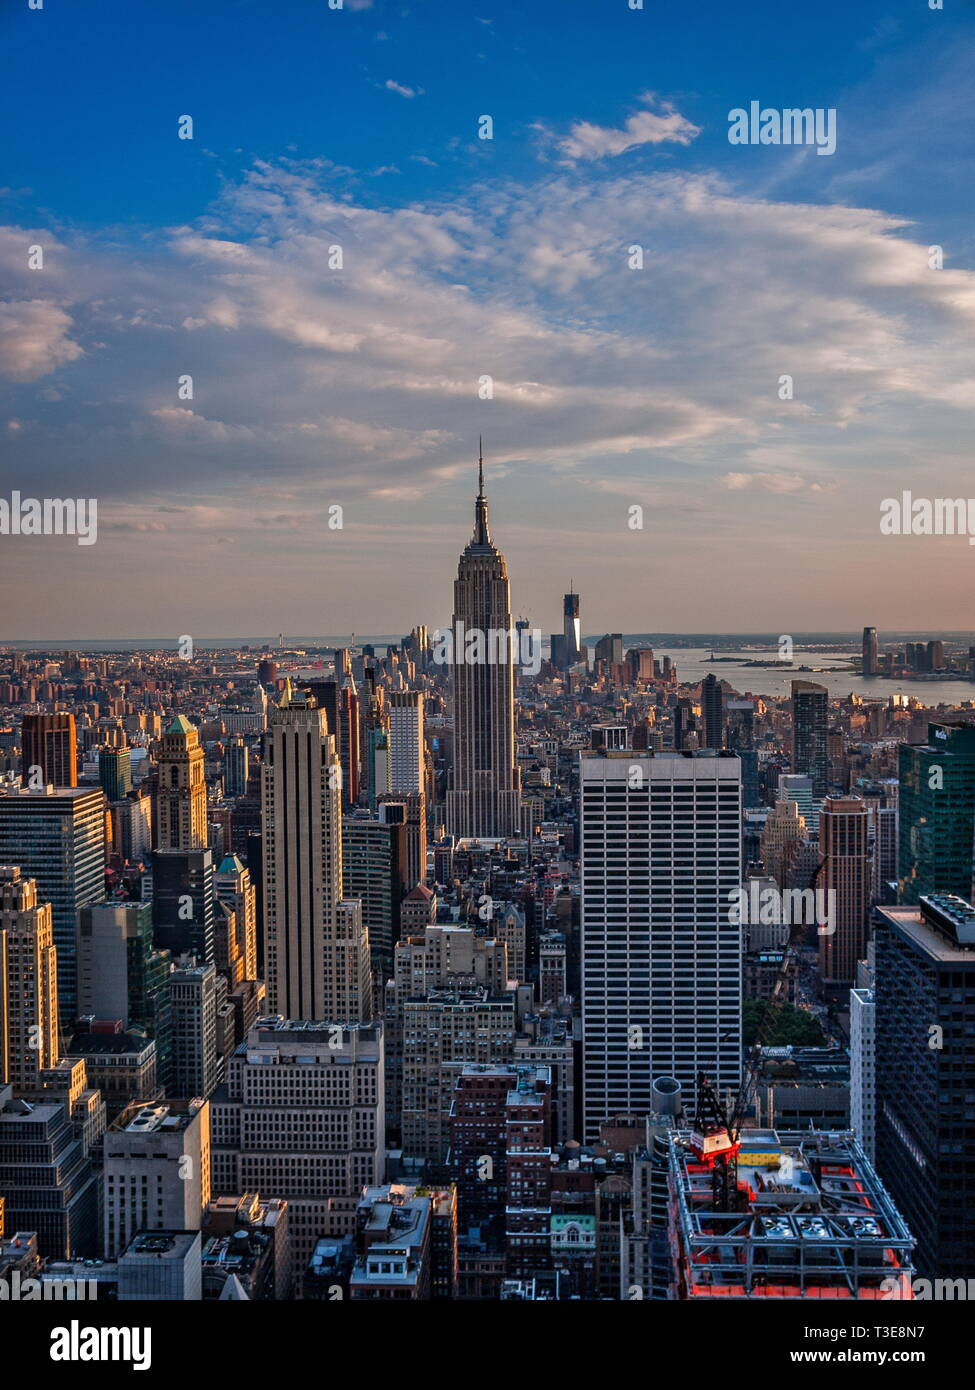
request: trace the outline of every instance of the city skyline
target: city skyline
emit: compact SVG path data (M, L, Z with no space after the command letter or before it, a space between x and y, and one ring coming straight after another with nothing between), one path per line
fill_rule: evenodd
M688 56L677 17L627 11L600 19L585 44L609 64L586 84L559 84L551 62L576 50L588 19L546 7L528 21L503 4L490 17L397 15L361 0L340 12L289 5L288 50L298 69L341 55L342 70L314 110L272 78L272 106L257 118L212 70L228 26L192 13L201 61L179 96L139 98L120 44L179 45L184 5L128 28L123 7L108 3L105 45L93 52L71 14L50 18L65 49L54 52L27 11L11 20L26 45L43 45L42 88L16 106L24 72L8 73L14 135L0 255L12 291L4 312L2 495L96 498L99 538L2 536L0 582L16 587L11 638L90 637L102 628L108 590L115 632L237 632L242 606L256 630L316 631L327 592L330 629L409 630L418 613L448 615L442 579L462 524L474 438L485 434L496 523L510 564L514 610L547 632L571 572L596 630L667 628L812 630L847 625L850 584L877 627L964 623L965 537L882 535L881 503L890 496L964 497L972 395L973 243L958 195L975 28L969 15L829 5L819 19L774 16L773 38L749 48L717 9ZM836 110L836 153L730 144L728 113L754 100ZM77 143L62 116L76 76L62 65L76 38L126 127L112 132L132 196L121 200L98 141ZM235 9L239 82L254 76L253 15ZM74 159L49 159L53 139L68 140ZM195 116L193 140L177 138L183 113ZM482 114L492 115L493 139L478 138ZM42 270L28 266L32 246L45 251ZM134 154L151 148L151 180Z

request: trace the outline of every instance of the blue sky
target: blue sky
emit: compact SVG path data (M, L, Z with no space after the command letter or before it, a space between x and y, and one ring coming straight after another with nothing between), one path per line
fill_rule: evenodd
M0 538L0 579L17 594L4 636L393 630L449 617L451 571L469 525L469 463L478 432L485 434L496 536L508 555L516 607L546 629L556 625L570 566L583 596L586 630L968 626L971 552L961 539L878 536L878 501L896 487L940 497L968 489L975 382L972 169L974 18L971 4L725 4L519 4L249 3L56 3L29 12L25 2L3 8L0 71L6 140L0 222L3 490L99 497L99 543L81 549L65 538ZM728 145L728 111L754 100L766 107L836 107L837 151ZM28 245L45 247L44 271L26 269ZM780 374L795 377L795 400L778 400ZM325 529L332 504L345 507L343 531ZM644 246L644 271L627 268L629 245ZM944 246L944 270L927 267L929 245ZM644 506L644 531L627 528L631 505ZM176 398L182 373L194 378L193 401ZM494 140L476 138L480 115L493 117ZM182 114L193 115L194 139L176 139ZM327 269L328 247L343 246L342 271ZM494 400L477 399L481 375L494 378Z

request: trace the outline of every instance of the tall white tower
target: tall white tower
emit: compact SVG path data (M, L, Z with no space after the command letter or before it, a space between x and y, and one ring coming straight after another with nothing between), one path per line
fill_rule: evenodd
M581 753L582 943L584 1139L596 1139L600 1124L619 1114L644 1115L652 1111L652 1079L664 1075L678 1079L692 1108L698 1073L703 1071L720 1094L739 1084L741 1063L741 927L733 922L733 892L741 883L741 768L739 758L711 752L649 754L623 750L595 750Z

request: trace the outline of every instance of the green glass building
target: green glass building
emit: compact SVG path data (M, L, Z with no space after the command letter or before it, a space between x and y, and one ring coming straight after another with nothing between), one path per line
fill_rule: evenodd
M927 744L917 745L901 744L899 758L899 903L916 905L923 894L953 894L969 900L972 893L973 845L975 838L975 724L929 723Z

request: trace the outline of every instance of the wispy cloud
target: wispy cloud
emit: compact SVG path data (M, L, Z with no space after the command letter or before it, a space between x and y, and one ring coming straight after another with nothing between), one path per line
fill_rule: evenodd
M407 99L412 99L419 95L423 94L423 88L413 88L399 83L391 79L387 79L384 85L386 90L394 92Z

